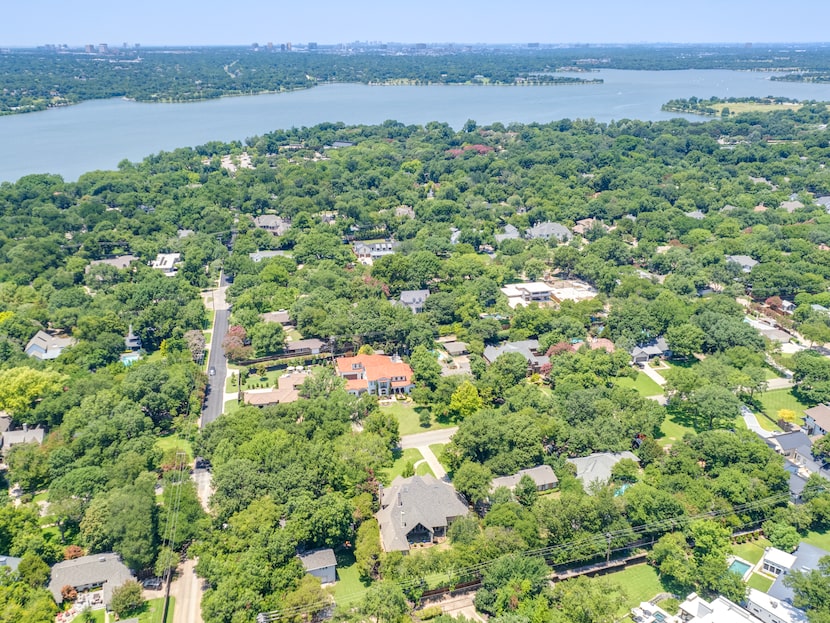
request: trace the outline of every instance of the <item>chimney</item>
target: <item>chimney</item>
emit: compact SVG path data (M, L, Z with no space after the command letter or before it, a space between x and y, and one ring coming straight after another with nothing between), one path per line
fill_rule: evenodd
M23 433L28 432L28 427L27 423L23 423Z

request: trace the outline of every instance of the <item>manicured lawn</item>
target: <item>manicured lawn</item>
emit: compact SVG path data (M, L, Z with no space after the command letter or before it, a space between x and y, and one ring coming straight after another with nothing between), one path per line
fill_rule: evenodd
M156 447L160 449L163 452L173 449L178 450L183 450L186 454L188 462L192 462L194 457L191 444L188 440L182 439L174 434L164 437L158 438L155 443Z
M295 327L285 332L286 337L286 341L298 341L303 339L302 335L299 332Z
M763 429L768 431L777 432L781 432L782 429L775 423L761 413L756 413L756 419L761 427Z
M747 586L755 589L765 593L769 590L773 583L772 579L762 576L754 572L750 577L747 582Z
M758 398L762 406L765 413L774 420L778 420L778 412L782 409L790 409L795 411L797 418L796 422L801 422L804 416L803 411L810 406L801 402L792 394L791 389L781 389L764 392Z
M416 475L422 476L426 475L430 475L434 477L434 473L428 464L425 462L417 466L415 470Z
M139 612L129 614L124 618L129 618L137 616L139 623L162 623L161 619L163 610L163 597L157 599L149 600ZM168 611L165 623L172 623L175 602L175 598L171 597L169 602ZM105 621L104 614L104 609L93 611L93 621L96 623L102 623ZM112 615L110 621L116 620Z
M337 568L337 576L338 580L333 588L333 595L338 605L344 605L353 604L357 602L361 599L367 588L361 581L354 556L351 551L345 551L341 552L336 552Z
M813 545L822 549L830 551L830 532L821 533L813 531L809 531L807 537L803 538L802 540L807 543Z
M223 412L225 414L229 414L239 409L240 405L236 399L232 399L224 403Z
M380 407L381 411L394 415L399 423L399 432L401 436L406 435L450 427L452 424L448 422L440 422L431 416L430 426L426 427L422 427L419 420L420 413L429 408L412 403L408 403L404 404L396 402L390 405L384 405Z
M656 440L663 445L671 443L675 443L683 439L686 433L690 433L695 434L695 428L675 420L671 411L669 411L660 429L664 436Z
M627 378L619 378L614 380L615 385L634 389L639 392L642 396L646 397L655 396L663 394L663 389L643 372L638 372L637 378L633 379Z
M625 600L624 608L619 612L620 616L642 602L651 600L658 594L666 591L659 579L656 569L649 564L638 564L630 567L622 571L606 575L606 579L621 586L625 594Z
M765 548L771 546L771 544L766 538L761 538L751 542L732 545L732 553L737 556L751 563L756 564L760 561L763 556Z
M395 451L395 460L391 468L385 470L387 473L389 482L392 482L397 476L401 476L408 462L416 463L422 460L423 456L417 448L411 448L401 451L399 450Z

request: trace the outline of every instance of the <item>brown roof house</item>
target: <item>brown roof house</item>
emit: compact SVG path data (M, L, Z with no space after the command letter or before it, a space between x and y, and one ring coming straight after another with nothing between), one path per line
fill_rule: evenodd
M470 512L466 501L452 486L429 475L406 478L398 477L394 480L389 488L380 491L381 509L376 515L380 527L381 545L384 551L398 551L406 553L413 544L432 544L445 537L447 529L455 519L465 516Z
M307 378L311 375L311 371L292 371L280 376L277 380L277 388L273 389L254 389L243 392L243 402L248 405L252 406L263 407L279 404L284 404L296 402L299 398L299 388Z

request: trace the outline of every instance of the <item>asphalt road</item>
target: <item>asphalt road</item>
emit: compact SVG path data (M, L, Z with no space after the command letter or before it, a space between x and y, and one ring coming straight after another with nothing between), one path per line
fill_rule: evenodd
M212 333L209 354L208 370L214 369L216 373L208 377L207 395L201 418L200 426L203 427L218 418L223 412L223 398L225 382L227 377L227 362L221 345L228 331L230 311L224 297L224 293L228 283L223 272L221 273L219 287L213 292L213 305L215 312L215 320Z

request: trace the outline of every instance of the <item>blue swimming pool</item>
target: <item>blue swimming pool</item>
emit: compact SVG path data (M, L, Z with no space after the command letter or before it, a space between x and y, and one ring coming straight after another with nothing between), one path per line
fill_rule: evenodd
M751 567L751 565L741 560L735 559L729 566L729 571L736 573L743 577L746 573Z

